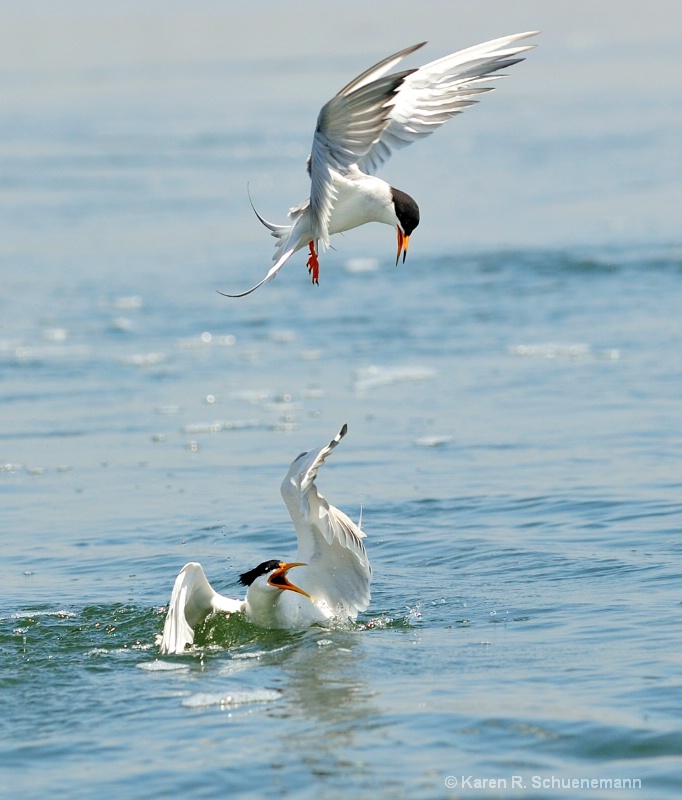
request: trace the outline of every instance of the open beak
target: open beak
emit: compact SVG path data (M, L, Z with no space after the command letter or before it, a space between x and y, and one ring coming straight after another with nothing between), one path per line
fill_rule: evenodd
M279 568L272 572L268 579L268 583L274 587L283 590L290 590L301 594L312 600L312 597L306 592L289 581L286 573L292 568L300 566L307 566L307 564L300 562L292 562L288 563L280 563Z
M399 226L397 226L398 244L397 254L396 259L396 267L398 263L402 252L402 262L404 263L406 258L409 242L409 236L405 235L402 230Z

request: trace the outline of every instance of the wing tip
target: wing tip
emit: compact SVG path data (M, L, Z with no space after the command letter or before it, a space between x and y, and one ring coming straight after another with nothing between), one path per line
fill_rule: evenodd
M331 441L328 446L329 450L331 450L336 447L345 436L349 427L345 422L337 434Z
M522 32L515 34L510 35L506 37L500 37L500 39L505 39L510 42L519 41L523 39L528 38L542 34L542 30L531 30ZM532 45L533 48L537 45ZM492 40L495 41L500 41L498 40Z

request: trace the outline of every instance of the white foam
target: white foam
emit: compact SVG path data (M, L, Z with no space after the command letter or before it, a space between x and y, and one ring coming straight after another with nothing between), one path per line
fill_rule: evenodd
M588 344L578 343L573 344L551 343L539 343L535 344L520 344L513 347L509 348L509 352L513 355L525 357L539 357L546 358L567 357L575 359L588 357L591 353L591 349Z
M182 706L189 708L204 708L214 706L222 708L234 708L249 704L273 702L280 699L282 695L280 691L268 689L258 689L247 691L238 691L230 693L209 693L203 692L193 694L182 700Z
M383 367L374 365L358 370L355 375L355 390L359 392L399 382L413 382L433 379L436 375L436 371L430 367L412 366L405 366Z
M153 661L140 663L135 666L146 671L154 672L158 671L163 672L169 672L188 671L189 667L187 663L174 661L165 661L157 659Z
M415 440L415 444L424 447L439 447L452 441L452 437L448 435L428 435L426 436L420 437Z

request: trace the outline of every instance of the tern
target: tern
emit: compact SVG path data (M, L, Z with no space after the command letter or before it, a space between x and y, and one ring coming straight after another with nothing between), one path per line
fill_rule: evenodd
M335 438L325 446L300 454L292 463L281 485L281 492L297 533L298 551L295 561L268 560L241 575L239 581L247 588L245 600L238 600L222 596L212 588L200 564L192 561L184 566L175 581L160 643L161 654L181 653L194 642L195 628L213 613L241 614L249 621L263 628L299 629L315 624L352 620L369 605L371 569L363 542L366 535L346 514L328 503L318 491L315 482L318 470L348 431L345 423ZM295 569L296 584L289 579L288 572Z
M311 151L306 163L311 183L310 197L289 211L290 225L279 225L266 221L252 205L255 215L277 240L272 266L263 279L249 290L236 294L219 293L229 297L246 296L274 277L293 254L307 245L310 253L307 264L313 284L319 283L319 245L325 250L330 246L330 236L374 221L394 226L397 230L398 243L396 261L405 260L411 234L421 221L418 205L412 197L373 175L394 151L430 134L456 114L477 102L478 95L493 90L486 82L505 76L497 72L524 60L520 55L535 46L515 44L540 32L531 31L498 38L451 54L418 68L388 73L400 61L423 46L424 41L389 56L358 76L322 107L318 116Z

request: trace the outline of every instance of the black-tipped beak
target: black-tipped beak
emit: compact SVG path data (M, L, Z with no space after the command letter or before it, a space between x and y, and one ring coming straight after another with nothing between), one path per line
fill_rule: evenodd
M300 566L307 566L307 564L300 562L290 562L288 563L280 563L279 568L273 571L268 578L268 584L281 590L290 590L301 594L312 600L311 596L306 592L289 581L286 573L292 568Z
M398 244L397 254L396 259L396 266L397 266L402 253L402 262L404 263L406 258L409 242L409 236L404 234L400 226L397 226Z

